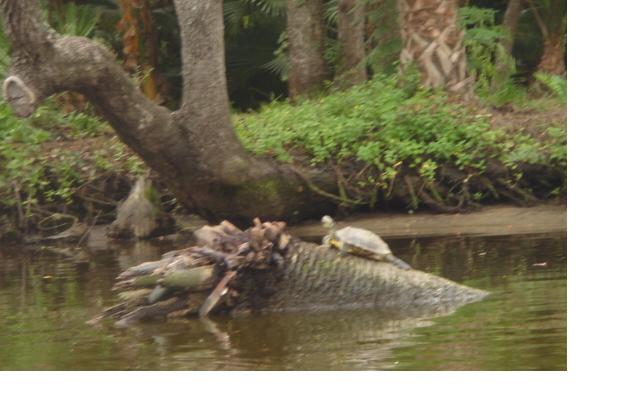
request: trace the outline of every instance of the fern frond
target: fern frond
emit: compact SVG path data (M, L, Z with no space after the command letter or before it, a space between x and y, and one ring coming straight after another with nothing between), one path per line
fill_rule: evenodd
M567 83L566 79L560 76L546 73L542 72L536 72L534 76L551 94L564 102L568 101L567 100Z

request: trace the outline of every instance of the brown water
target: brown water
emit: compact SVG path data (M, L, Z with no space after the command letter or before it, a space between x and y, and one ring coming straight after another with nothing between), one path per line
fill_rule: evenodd
M491 291L491 295L484 301L462 307L452 315L431 319L421 317L419 313L377 310L274 315L215 319L209 325L196 320L146 324L127 329L116 329L109 324L93 327L84 323L116 300L110 289L116 275L123 269L140 262L155 259L178 244L168 242L146 243L101 249L85 248L75 252L62 248L0 246L0 370L379 370L566 370L566 234L540 235L489 237L454 237L391 241L390 245L397 255L429 272L475 287Z

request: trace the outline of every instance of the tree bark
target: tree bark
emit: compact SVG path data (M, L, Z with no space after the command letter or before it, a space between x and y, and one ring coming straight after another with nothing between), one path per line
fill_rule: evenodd
M509 0L505 13L503 21L503 26L507 29L508 36L502 43L506 53L509 56L511 56L519 19L522 9L522 0Z
M327 64L324 58L324 50L326 30L323 17L324 13L322 0L287 0L287 31L289 42L289 75L288 79L289 97L293 99L310 94L321 88L324 81L329 78L329 72Z
M158 65L158 40L151 13L149 0L118 0L122 17L117 26L122 36L124 63L126 69L130 72L140 72L144 75L144 79L141 83L141 89L147 98L155 100L158 94L158 75L156 69Z
M356 0L339 0L338 6L337 23L337 33L341 51L336 73L338 83L345 88L353 86L366 81L367 77L365 58L365 17L364 6Z
M457 15L457 2L453 0L398 0L398 7L403 45L400 57L401 71L405 71L411 64L415 64L421 73L421 83L428 88L443 88L452 93L468 95L472 92L472 79L467 72L465 51L463 43L464 32L458 28Z
M545 22L533 0L528 0L531 11L543 37L543 54L536 70L541 72L558 75L562 75L566 74L566 66L564 57L565 49L566 19L566 2L558 1L547 4L547 20L552 23L549 27Z
M183 205L211 221L230 217L239 222L250 221L253 217L293 219L316 216L327 210L328 202L319 202L305 183L311 181L325 190L333 190L336 186L331 177L318 171L306 171L304 180L294 168L251 156L240 144L231 126L224 65L222 1L174 0L181 30L183 71L183 95L181 108L174 113L146 99L108 50L87 38L62 36L51 30L42 17L37 0L0 0L5 29L12 46L12 61L3 88L5 99L17 115L23 117L31 115L43 100L54 93L70 90L84 94L102 117L110 123L120 138L160 175Z
M515 72L515 62L512 56L512 52L514 40L516 34L518 22L522 7L522 0L509 0L503 20L503 25L508 35L500 42L505 52L496 54L496 73L491 83L491 89L495 92L509 82L511 74Z
M562 25L560 28L549 32L548 35L544 37L543 48L543 54L537 67L537 71L557 75L566 75L565 50L565 33Z

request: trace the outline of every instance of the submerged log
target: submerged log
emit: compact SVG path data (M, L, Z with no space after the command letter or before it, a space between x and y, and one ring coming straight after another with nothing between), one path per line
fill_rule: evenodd
M392 264L349 255L342 255L334 249L310 243L299 241L292 248L278 279L270 289L271 293L263 298L262 303L240 305L233 311L239 311L243 306L253 310L280 311L369 308L428 306L432 311L436 310L440 313L448 313L465 304L480 300L488 294L484 291L464 286L444 278L417 270L401 270Z
M119 319L118 325L125 326L143 319L194 315L225 314L236 315L250 313L366 308L418 308L427 315L442 315L452 312L460 306L483 299L488 292L467 287L437 276L416 270L401 270L389 263L342 254L331 248L301 241L285 233L283 223L262 223L256 219L254 227L242 232L226 221L215 227L206 227L196 233L200 242L206 242L208 246L189 248L168 254L159 262L148 262L124 271L113 289L127 293L120 296L124 302L105 310L98 320L104 317L113 317ZM152 297L153 293L161 289L164 297Z

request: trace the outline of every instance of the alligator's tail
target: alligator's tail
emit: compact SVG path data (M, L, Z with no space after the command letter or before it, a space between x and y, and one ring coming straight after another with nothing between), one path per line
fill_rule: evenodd
M412 269L412 267L408 264L402 260L396 257L391 254L390 254L385 257L385 261L387 261L391 263L397 267L405 270Z

